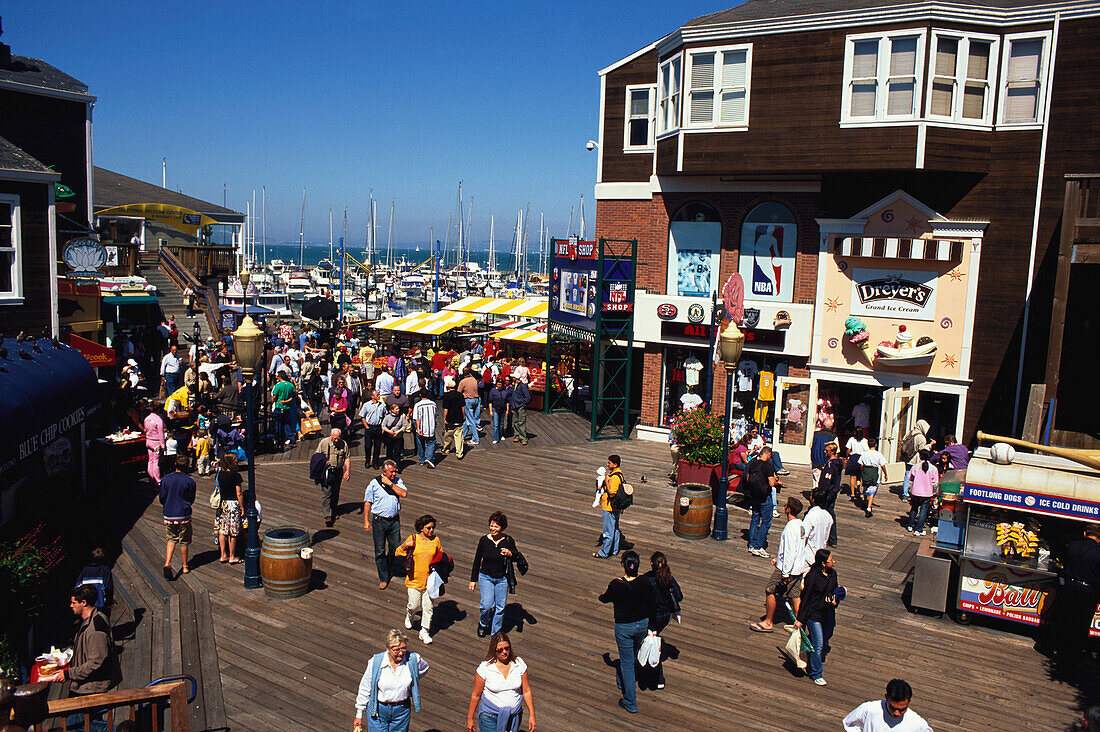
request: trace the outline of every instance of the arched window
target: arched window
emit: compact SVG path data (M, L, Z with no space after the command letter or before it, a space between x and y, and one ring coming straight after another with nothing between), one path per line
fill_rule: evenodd
M670 225L668 259L667 292L672 295L709 298L719 287L718 280L721 239L721 221L717 211L711 206L702 202L691 202L681 207L672 218Z
M745 283L746 299L793 303L794 274L797 245L797 224L794 215L788 207L778 202L770 201L759 204L750 211L743 222L740 246L739 271Z

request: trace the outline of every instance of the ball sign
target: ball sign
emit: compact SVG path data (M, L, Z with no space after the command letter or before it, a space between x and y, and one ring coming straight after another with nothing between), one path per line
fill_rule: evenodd
M1015 452L1014 447L1006 443L1001 442L993 444L990 450L991 458L994 463L1005 465L1011 464L1015 456Z

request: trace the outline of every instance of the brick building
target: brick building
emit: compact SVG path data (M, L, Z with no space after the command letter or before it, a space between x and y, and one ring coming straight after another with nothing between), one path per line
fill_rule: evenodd
M736 391L745 419L762 423L787 460L805 462L814 426L827 421L844 435L859 424L883 441L884 452L895 458L902 434L920 417L929 420L937 439L951 433L968 440L976 430L1012 432L1028 382L1040 381L1065 175L1096 166L1100 143L1088 128L1100 108L1096 77L1082 70L1097 67L1100 3L997 0L982 3L812 0L751 0L733 9L698 18L601 71L601 113L596 186L598 237L639 239L635 335L644 352L643 391L639 432L663 440L665 424L692 392L721 410L726 374L712 365L712 304L730 273L740 271L746 283L746 343Z

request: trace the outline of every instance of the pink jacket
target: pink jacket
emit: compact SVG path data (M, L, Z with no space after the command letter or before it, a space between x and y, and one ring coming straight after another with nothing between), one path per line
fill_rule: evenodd
M150 413L145 419L143 423L146 439L147 447L165 447L165 424L161 417L155 413Z
M938 486L939 478L939 474L935 465L929 462L927 471L922 470L922 462L918 460L918 463L911 468L909 473L911 484L911 495L918 497L929 497L934 495Z

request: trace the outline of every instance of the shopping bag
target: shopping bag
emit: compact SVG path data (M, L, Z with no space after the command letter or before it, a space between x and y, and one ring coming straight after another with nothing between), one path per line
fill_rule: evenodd
M441 593L440 591L443 586L443 581L438 571L432 570L429 575L426 588L429 596L432 600L438 599Z
M801 629L796 628L792 628L790 636L782 652L800 669L804 671L807 667L807 655L804 649Z
M659 636L655 635L647 635L640 645L637 660L640 665L654 667L658 665L660 661L661 649L661 640Z

